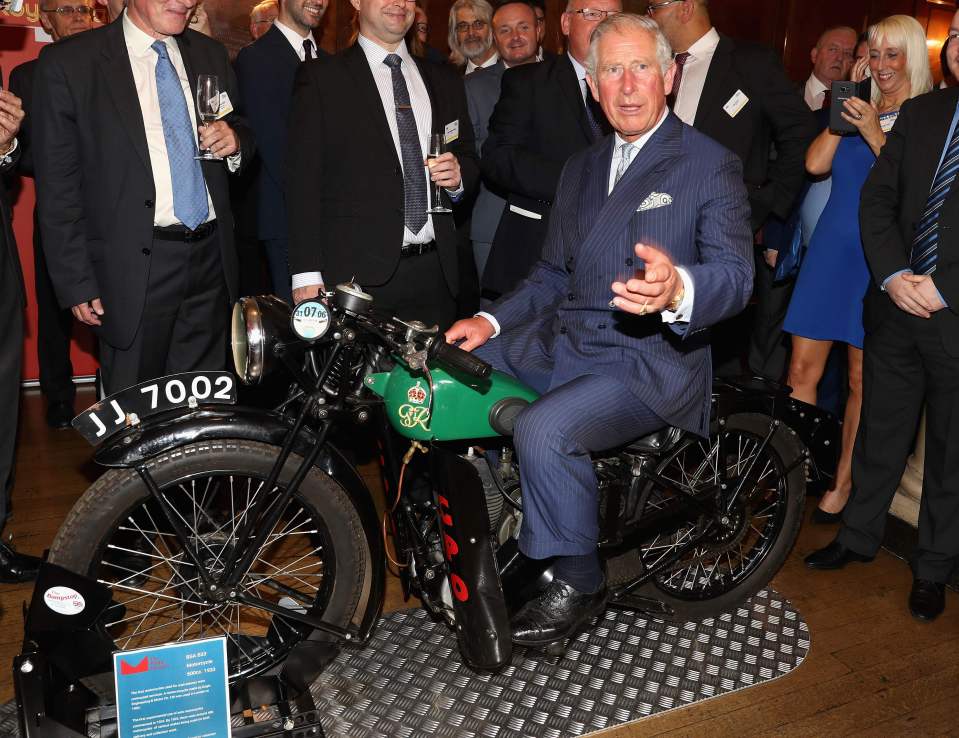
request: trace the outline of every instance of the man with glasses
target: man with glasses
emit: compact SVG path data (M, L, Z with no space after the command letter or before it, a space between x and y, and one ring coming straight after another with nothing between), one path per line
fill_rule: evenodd
M503 76L500 98L490 119L488 138L482 150L481 167L485 180L504 194L508 203L497 228L482 280L483 293L490 298L509 292L529 271L538 259L546 236L548 219L563 165L571 155L593 144L609 131L605 116L587 87L585 63L591 33L602 20L622 10L621 0L569 0L561 21L562 34L567 38L567 53L547 58L541 63L508 70Z
M37 348L41 391L47 402L46 421L51 428L69 428L74 412L75 387L72 380L73 369L70 357L70 345L73 323L71 312L58 306L41 245L39 223L35 208L34 217L34 240L35 286L38 316ZM40 20L44 29L55 41L89 29L94 24L94 0L43 0L40 5ZM19 136L21 154L17 170L22 176L34 177L31 131L33 103L33 81L38 61L32 60L13 68L9 80L10 90L21 98L26 115Z
M266 0L254 5L250 12L250 35L254 42L271 30L274 20L279 16L279 8L277 0Z
M805 150L818 132L815 120L775 52L755 44L734 40L717 32L711 23L706 0L652 0L646 12L657 22L672 46L678 71L669 103L678 117L734 152L744 163L744 181L749 191L753 231L758 233L771 214L787 220L805 181ZM741 373L740 356L746 349L744 338L756 330L756 342L768 343L768 334L776 329L761 317L783 312L781 303L789 294L774 289L772 279L759 279L756 284L757 314L760 318L752 328L742 325L722 326L714 337L719 373ZM785 353L779 354L777 361L750 367L755 372L779 381L785 372ZM755 252L757 271L770 272L762 247Z
M451 61L458 66L465 65L462 72L467 76L479 68L489 67L496 63L498 57L493 42L491 27L493 8L486 0L457 0L450 8L448 41L451 52Z

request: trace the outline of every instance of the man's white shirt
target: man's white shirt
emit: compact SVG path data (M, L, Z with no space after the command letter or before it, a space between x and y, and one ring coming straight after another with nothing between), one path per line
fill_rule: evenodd
M687 49L689 56L684 64L680 86L675 92L676 102L672 111L687 125L693 125L704 88L710 64L720 41L720 36L714 27Z

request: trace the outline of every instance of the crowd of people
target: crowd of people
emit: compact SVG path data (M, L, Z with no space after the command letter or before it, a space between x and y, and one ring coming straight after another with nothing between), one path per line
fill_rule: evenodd
M107 0L109 24L95 22L92 0L44 0L40 21L56 42L10 75L9 91L0 92L0 163L6 174L35 177L37 188L35 242L41 383L51 426L66 427L75 410L68 346L74 320L95 328L106 394L167 373L223 367L230 303L265 280L271 292L294 304L350 278L364 286L386 310L430 323L544 394L518 421L515 440L524 468L524 554L557 558L555 584L516 616L520 641L535 644L569 631L606 603L604 578L596 556L595 487L587 456L668 424L706 433L713 372L749 373L789 385L795 398L844 410L840 466L814 517L841 524L835 542L805 559L811 569L834 569L875 556L924 403L927 407L925 478L910 610L930 621L944 608L944 587L959 557L959 509L952 419L957 397L959 282L948 242L959 212L950 193L959 168L959 90L933 90L924 30L914 18L895 15L873 24L861 38L852 27L825 28L812 51L809 79L792 81L774 51L729 37L713 26L707 0L652 0L644 17L623 12L621 0L569 0L559 20L565 51L545 51L546 19L540 0L455 0L448 18L449 59L429 45L429 17L413 0L353 0L355 43L331 56L316 39L329 0L263 0L250 13L250 42L232 64L196 0ZM4 297L10 318L0 359L0 401L8 431L0 442L1 517L12 481L24 295L6 191L2 189ZM868 97L851 96L839 114L853 132L840 135L829 127L832 83L871 80ZM199 74L219 80L219 116L199 122L194 88ZM0 543L0 581L28 579L37 563ZM959 12L942 55L953 80L959 72ZM426 163L431 136L440 137L443 153Z

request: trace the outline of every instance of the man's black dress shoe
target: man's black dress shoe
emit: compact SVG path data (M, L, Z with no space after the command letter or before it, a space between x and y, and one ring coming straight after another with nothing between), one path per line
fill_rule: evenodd
M817 506L813 511L812 518L813 522L819 524L833 524L841 521L842 517L842 512L828 512Z
M945 604L945 585L928 580L915 578L909 598L909 608L911 613L916 619L927 622L933 621L943 612Z
M836 540L827 546L805 557L805 563L808 568L820 570L835 570L840 569L850 562L871 562L875 556L867 556L850 550Z
M581 593L562 580L554 579L541 594L525 604L511 619L512 642L527 646L546 646L570 637L576 633L582 625L605 609L607 594L605 580L597 592L592 594Z
M61 429L70 428L72 420L76 414L71 404L66 402L53 402L48 405L46 416L46 421L49 427L56 429Z
M36 578L41 561L39 558L19 553L5 543L0 543L0 583L16 583L32 581Z

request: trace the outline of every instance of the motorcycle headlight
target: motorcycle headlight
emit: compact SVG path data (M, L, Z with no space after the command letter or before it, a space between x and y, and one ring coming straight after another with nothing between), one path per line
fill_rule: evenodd
M291 339L290 324L291 307L273 295L243 297L234 305L232 317L231 344L235 370L243 384L256 385L271 371L275 360L274 349L277 343Z

